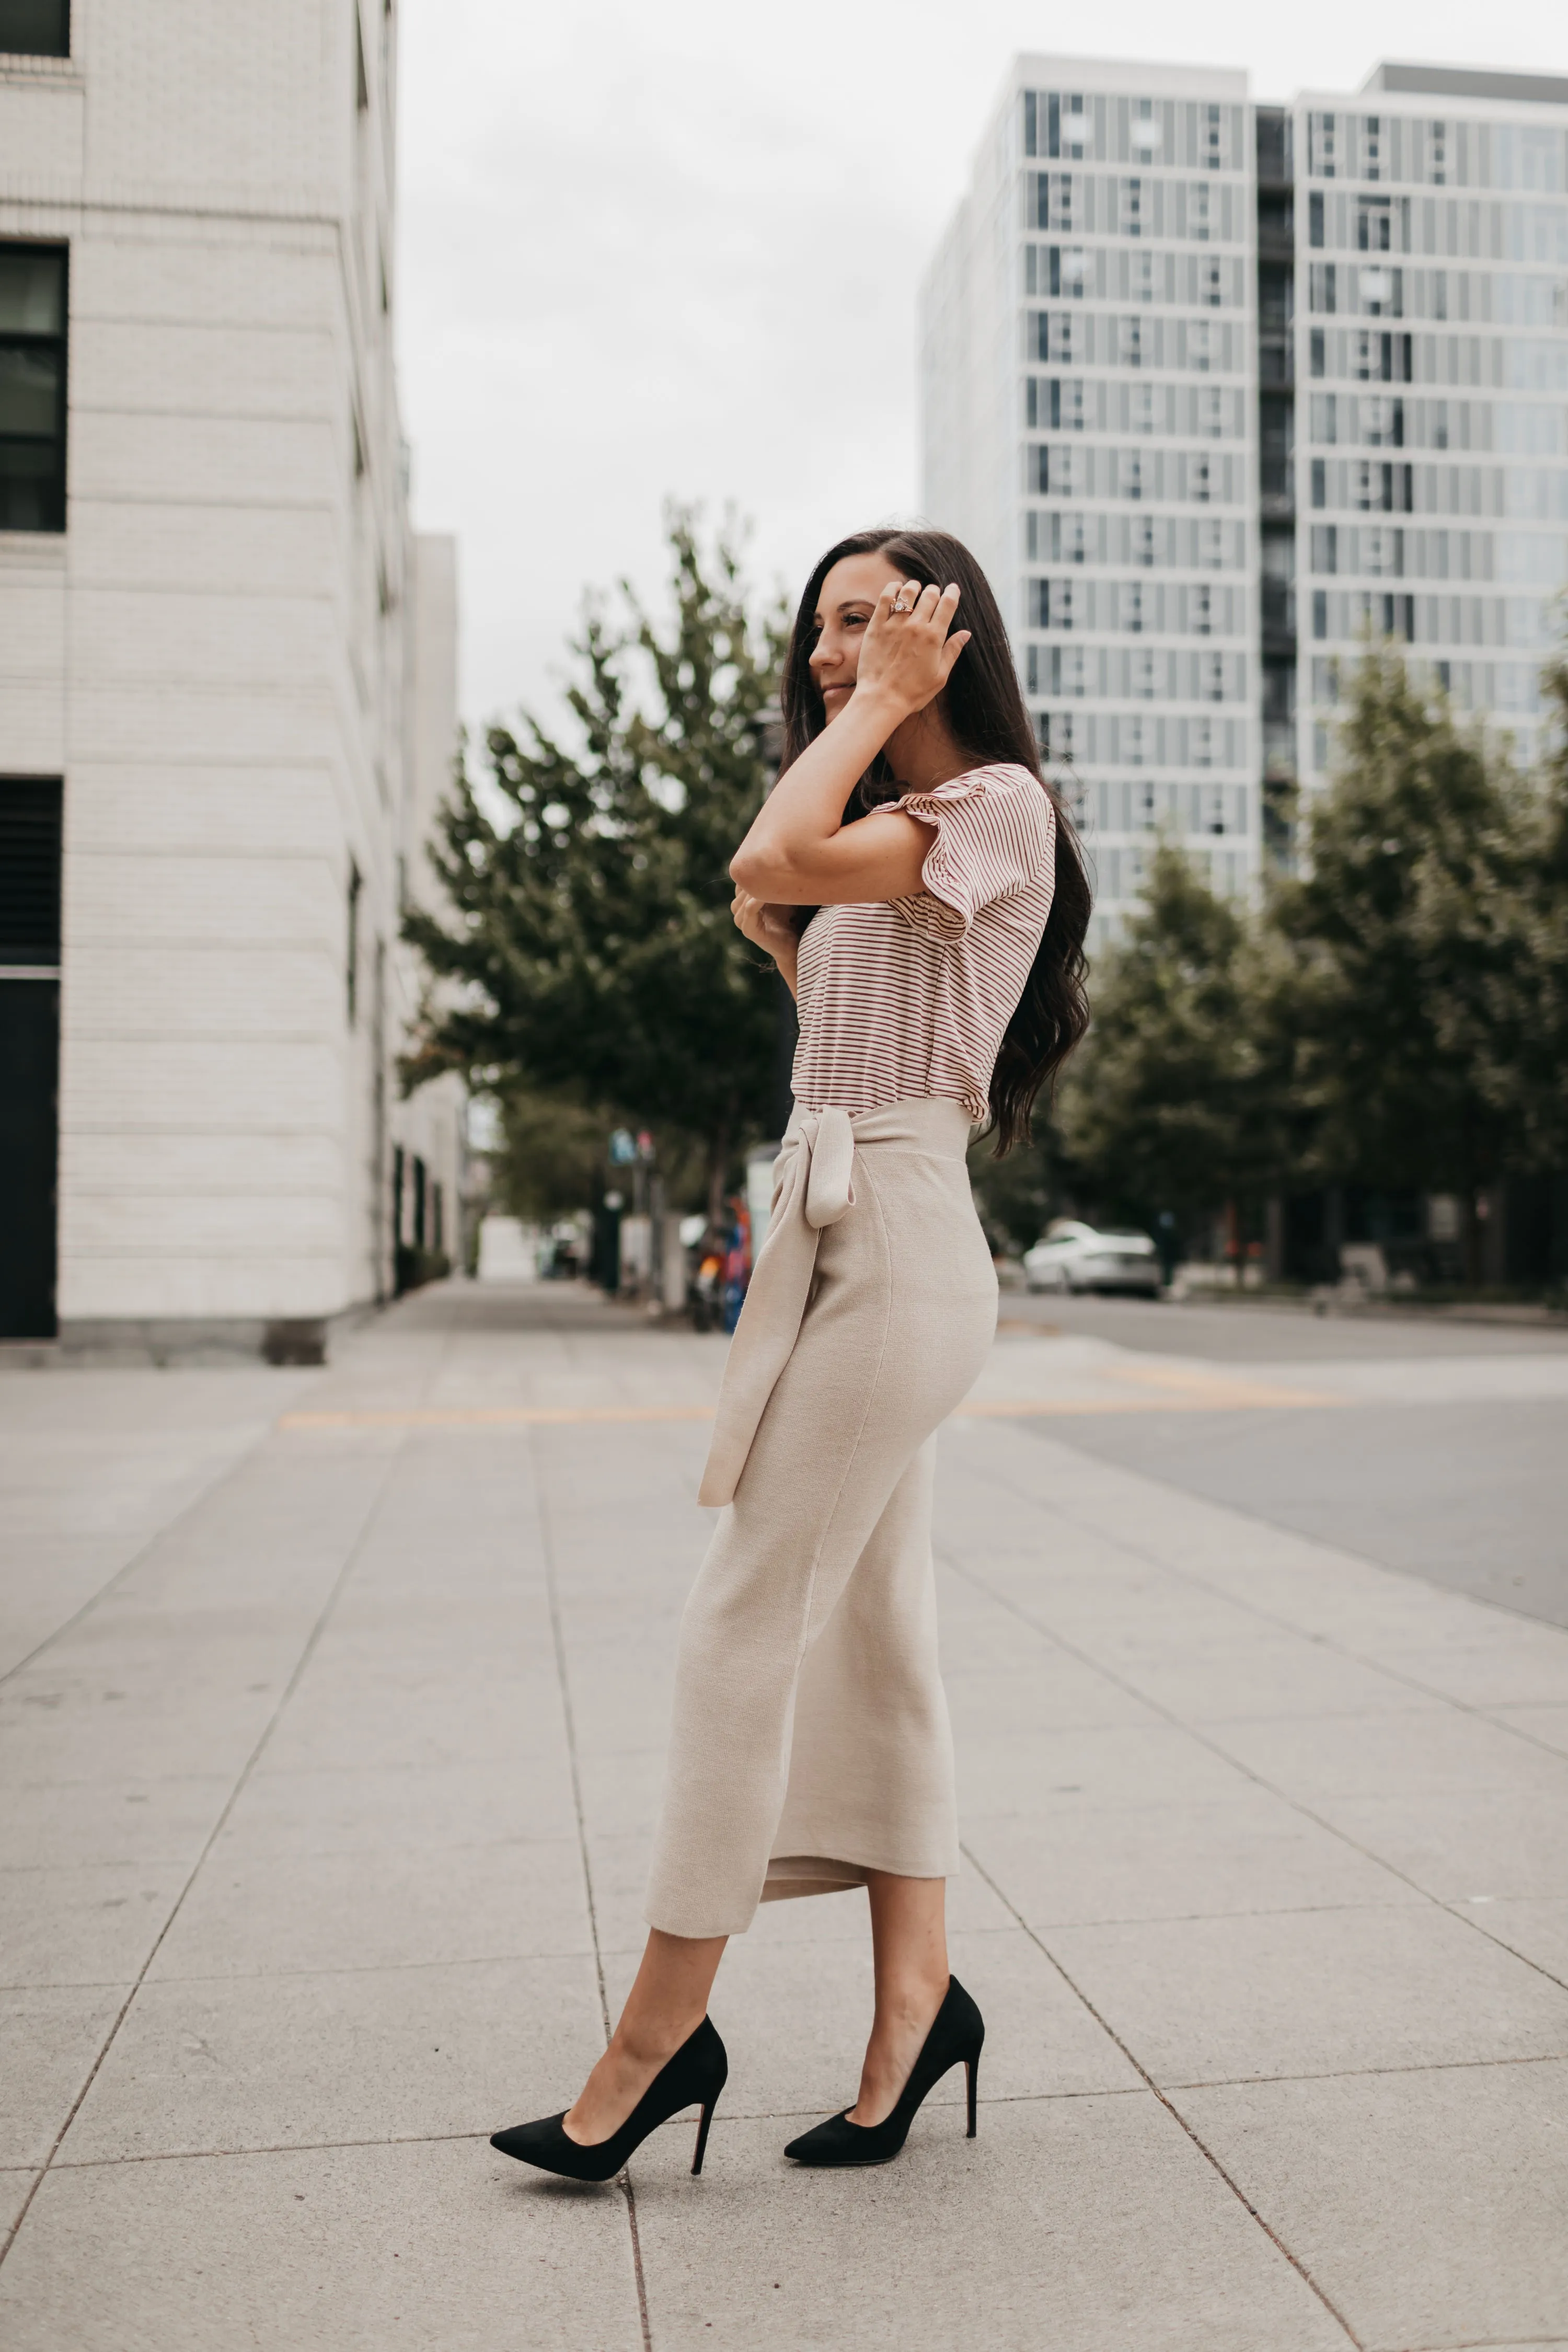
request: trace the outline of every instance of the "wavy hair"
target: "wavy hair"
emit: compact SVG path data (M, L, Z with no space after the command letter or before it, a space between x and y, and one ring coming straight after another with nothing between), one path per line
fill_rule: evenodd
M786 769L826 727L826 707L809 666L817 634L815 617L823 583L835 564L848 557L880 552L908 578L961 588L958 623L972 633L935 706L964 755L976 767L1005 763L1027 769L1052 800L1056 814L1055 887L1045 934L999 1049L989 1091L990 1128L998 1159L1030 1138L1032 1111L1042 1088L1054 1087L1055 1076L1089 1026L1084 943L1091 908L1090 890L1075 828L1060 799L1044 775L1000 609L984 571L963 544L945 531L888 530L854 533L831 547L816 564L800 601L784 664L781 695L784 723L783 768ZM847 804L843 822L851 824L900 795L900 789L884 753L858 782Z

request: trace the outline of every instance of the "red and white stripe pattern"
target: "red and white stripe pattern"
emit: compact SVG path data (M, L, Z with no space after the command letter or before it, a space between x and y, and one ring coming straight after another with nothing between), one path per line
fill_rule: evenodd
M922 867L923 891L900 900L825 907L811 920L801 941L797 977L800 1037L792 1074L795 1096L805 1109L841 1108L853 1113L909 1100L945 1097L962 1101L977 1124L988 1117L988 1093L997 1051L1038 950L1054 892L1056 819L1050 794L1029 770L1008 764L979 769L891 804L934 827L935 838Z

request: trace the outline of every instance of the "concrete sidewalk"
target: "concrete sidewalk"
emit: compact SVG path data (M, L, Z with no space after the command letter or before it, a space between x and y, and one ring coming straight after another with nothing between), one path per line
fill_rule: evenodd
M1568 1634L1329 1549L1079 1451L1073 1429L1120 1412L1354 1413L1365 1394L1565 1393L1563 1358L1365 1368L1145 1363L1097 1339L1001 1340L972 1412L946 1433L940 1506L943 1623L970 1865L953 1893L954 1963L988 2017L979 2139L963 2140L956 2075L887 2171L813 2176L784 2165L783 2141L852 2096L870 1988L861 1896L771 1906L725 1960L713 2007L732 2065L700 2181L684 2120L654 2137L616 2188L554 2185L491 2155L489 2129L564 2103L591 2063L634 1967L678 1614L710 1523L693 1500L724 1343L648 1328L574 1293L462 1288L420 1296L351 1342L326 1373L59 1372L0 1379L4 1582L0 2200L20 2224L0 2274L0 2338L11 2352L370 2352L370 2347L683 2352L695 2346L1046 2352L1402 2352L1568 2341Z

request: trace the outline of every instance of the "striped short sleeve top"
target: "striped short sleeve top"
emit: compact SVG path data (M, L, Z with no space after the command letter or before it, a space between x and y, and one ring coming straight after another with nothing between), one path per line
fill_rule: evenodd
M795 1099L807 1111L837 1107L852 1113L909 1100L945 1097L962 1101L978 1124L988 1117L988 1093L996 1055L1040 944L1054 891L1056 818L1051 796L1037 777L1020 765L999 765L972 771L923 793L910 793L887 806L913 815L933 830L920 893L899 900L826 907L816 913L802 937L796 971L800 1036L792 1076Z

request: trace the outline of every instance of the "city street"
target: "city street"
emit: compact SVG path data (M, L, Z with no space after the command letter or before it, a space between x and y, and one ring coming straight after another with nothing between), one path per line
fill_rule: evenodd
M926 2105L901 2160L883 2171L800 2173L783 2143L853 2096L870 1998L861 1895L770 1906L728 1955L712 2003L731 2069L699 2180L685 2118L654 2135L620 2184L588 2189L543 2179L492 2153L490 2130L564 2105L595 2057L634 1969L679 1612L711 1521L694 1498L726 1342L650 1324L570 1286L444 1285L340 1340L328 1370L20 1370L0 1376L0 2338L10 2352L690 2352L691 2347L918 2352L1410 2352L1568 2345L1568 1331L1007 1297L991 1363L942 1441L938 1570L967 1864L951 1895L954 1967L987 2016L978 2139L963 2139L959 2074Z

